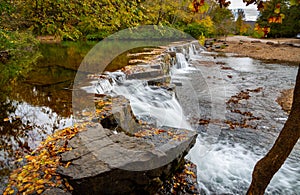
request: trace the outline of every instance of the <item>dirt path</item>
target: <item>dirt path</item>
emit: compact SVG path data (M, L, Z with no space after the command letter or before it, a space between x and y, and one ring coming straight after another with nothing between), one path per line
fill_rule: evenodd
M258 39L242 36L234 36L232 37L227 37L226 42L229 46L222 49L217 49L216 51L224 52L229 53L235 53L240 56L244 56L251 57L257 59L273 61L278 62L284 62L291 63L297 65L300 63L300 39ZM226 39L220 39L224 41ZM220 44L219 42L215 44Z

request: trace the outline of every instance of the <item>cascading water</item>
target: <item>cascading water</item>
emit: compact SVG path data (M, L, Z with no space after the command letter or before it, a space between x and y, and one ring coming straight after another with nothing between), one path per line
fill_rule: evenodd
M269 150L284 122L275 118L285 119L287 117L276 104L274 99L278 94L278 88L282 89L293 86L287 86L288 83L294 83L296 68L280 65L265 65L259 62L243 58L239 59L231 57L221 59L232 69L222 70L218 64L207 66L201 64L205 59L209 63L216 61L213 56L206 56L199 54L200 49L193 44L181 46L182 48L171 47L169 51L176 52L176 63L170 80L181 87L176 88L176 95L180 103L185 102L182 109L175 97L174 93L158 87L150 86L143 80L126 80L124 73L120 72L107 73L109 84L102 81L92 84L99 87L99 91L84 88L92 93L107 93L124 96L129 99L134 113L139 119L152 123L158 126L166 126L191 129L184 116L189 115L196 120L207 117L217 122L217 125L208 125L207 130L197 129L199 134L197 142L187 157L197 164L198 183L202 194L245 194L251 180L251 176L254 165ZM247 88L253 89L263 85L264 93L256 95L253 93L243 109L248 110L262 118L257 124L257 130L247 129L230 130L224 120L229 117L240 117L229 115L230 110L222 110L222 104L238 92ZM299 163L300 155L299 151L300 147L298 142L295 150L281 169L274 177L266 191L267 194L300 194L300 170ZM224 98L222 100L222 86L226 89ZM212 131L215 138L212 142L208 134L212 135ZM243 64L236 64L236 62L243 62ZM216 70L220 73L215 74Z
M109 80L108 78L101 78L96 81L94 81L96 80L89 82L93 85L89 86L82 87L82 89L89 93L100 94L105 94L111 91L113 87L113 86Z
M189 52L188 53L189 59L194 58L199 52L194 44L190 44L189 47Z
M161 88L148 86L147 82L138 80L127 80L119 85L115 85L113 89L113 93L118 95L122 95L130 100L131 107L136 117L143 121L149 122L159 127L164 126L179 128L191 129L190 125L186 121L185 117L182 111L181 107L175 97L174 93Z
M187 61L186 60L186 59L183 53L176 53L177 67L179 69L183 69L188 67L189 66Z

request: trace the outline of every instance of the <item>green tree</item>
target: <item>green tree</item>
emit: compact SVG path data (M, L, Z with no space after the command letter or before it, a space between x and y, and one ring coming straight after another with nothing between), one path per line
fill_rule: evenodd
M226 36L229 34L234 32L234 17L231 11L226 8L215 7L215 8L212 12L211 17L215 27L215 35L218 36Z
M238 9L237 15L238 15L236 22L236 32L237 34L241 34L241 33L243 26L244 22L243 21L245 17L245 15L243 9Z
M179 22L188 23L191 19L192 11L189 9L188 4L189 6L189 1L185 0L154 0L152 1L144 1L143 5L145 9L146 20L146 24L165 25L174 25Z
M138 25L141 23L144 18L143 10L139 0L127 1L103 0L98 1L96 0L84 0L80 1L74 0L37 0L33 1L29 0L16 0L12 5L14 9L13 14L2 14L2 18L6 28L23 29L29 29L36 35L51 35L67 39L75 40L81 37L89 35L99 34L105 36L118 30Z

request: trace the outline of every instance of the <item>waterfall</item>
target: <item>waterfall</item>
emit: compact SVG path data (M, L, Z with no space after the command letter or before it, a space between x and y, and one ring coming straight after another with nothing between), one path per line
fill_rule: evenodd
M89 93L116 95L121 95L128 99L130 102L133 112L137 118L148 123L154 124L158 127L165 126L177 128L192 129L189 123L188 123L181 107L175 96L175 93L164 88L148 85L146 80L142 79L136 79L126 80L126 74L121 71L116 71L114 72L105 72L103 76L99 76L93 77L98 79L91 82L92 86L82 87L82 89ZM191 58L195 53L196 47L192 44L184 44L184 46L180 45L170 47L168 51L176 52L176 57L171 58L169 66L175 66L176 69L186 69L189 65L185 57ZM150 67L152 65L145 65L146 69ZM164 60L160 62L165 64ZM158 59L163 60L163 58Z
M112 81L112 85L113 85L124 82L126 78L126 74L121 71L116 71L114 72L106 72L106 74L110 77Z
M130 102L133 112L137 118L143 121L154 124L158 127L165 126L177 128L192 129L186 120L181 107L175 97L174 93L158 87L153 86L149 86L146 82L139 80L125 80L122 84L114 86L113 91L114 94L123 96L130 100Z
M179 69L183 69L188 67L189 66L187 61L186 60L185 55L182 53L176 53L177 68Z
M101 94L105 94L111 91L113 87L113 86L109 78L99 78L98 80L94 80L90 82L91 85L82 87L80 88L84 90L88 93Z
M112 90L112 86L109 80L107 79L99 79L98 82L97 81L95 88L96 86L96 92L97 90L98 94L105 94L106 92L110 92Z
M190 44L189 46L188 59L192 59L193 58L197 55L198 55L198 51L195 45L196 44Z

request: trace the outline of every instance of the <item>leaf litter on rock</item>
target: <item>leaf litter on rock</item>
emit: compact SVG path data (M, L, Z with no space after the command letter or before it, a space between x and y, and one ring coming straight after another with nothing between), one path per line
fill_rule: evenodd
M72 190L71 186L67 180L63 180L56 172L57 167L62 164L60 161L60 153L71 150L73 149L69 147L68 148L66 140L69 140L73 137L79 132L85 130L85 124L77 127L67 128L57 131L52 135L47 137L45 141L41 142L40 146L34 151L30 154L18 160L19 163L26 161L24 165L19 168L14 170L11 174L9 178L9 182L3 194L5 195L12 194L41 194L48 188L54 187L58 187L67 190ZM65 143L60 145L60 141L62 141ZM64 166L69 166L70 163L68 163Z

